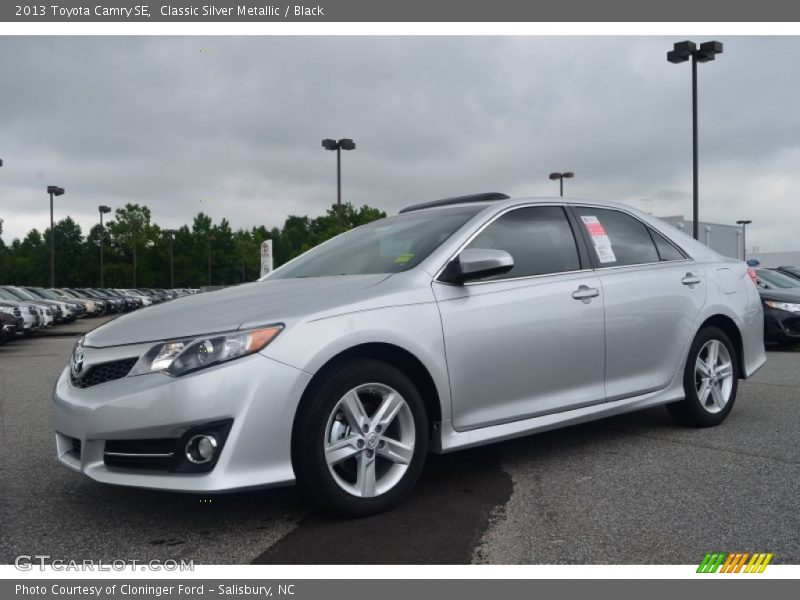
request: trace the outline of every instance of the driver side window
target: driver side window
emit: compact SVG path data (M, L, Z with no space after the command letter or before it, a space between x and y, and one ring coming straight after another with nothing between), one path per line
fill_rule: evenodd
M514 259L514 267L508 272L487 278L482 281L507 279L580 270L580 261L575 238L563 208L558 206L542 206L515 209L503 214L483 230L466 248L473 249L497 249L507 251Z

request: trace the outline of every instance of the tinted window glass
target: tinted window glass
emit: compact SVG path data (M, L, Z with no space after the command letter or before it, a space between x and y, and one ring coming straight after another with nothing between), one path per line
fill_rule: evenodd
M612 210L584 207L576 207L576 213L589 235L590 244L601 267L630 265L656 262L660 260L654 243L644 224L623 212Z
M770 287L783 289L800 287L799 283L796 279L773 270L765 269L756 269L756 273L757 279L767 283Z
M509 211L494 221L469 244L468 248L491 249L500 249L509 252L514 260L514 266L511 271L487 279L502 279L571 271L580 269L580 262L574 236L563 209L559 207L529 207Z
M650 232L657 248L661 261L683 260L685 257L676 247L660 234L650 228Z

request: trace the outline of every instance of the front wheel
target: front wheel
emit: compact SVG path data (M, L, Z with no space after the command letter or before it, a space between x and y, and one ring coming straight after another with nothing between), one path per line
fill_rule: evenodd
M715 327L706 327L699 332L690 349L684 373L684 383L685 399L667 406L668 411L676 421L682 424L695 427L708 427L718 425L724 421L734 404L738 388L738 357L728 336L721 330Z
M327 511L346 516L364 516L384 511L396 505L411 491L421 472L428 449L428 422L425 407L418 391L411 380L400 370L389 364L378 361L364 359L347 362L332 369L310 391L298 410L293 436L293 464L298 483L314 501Z

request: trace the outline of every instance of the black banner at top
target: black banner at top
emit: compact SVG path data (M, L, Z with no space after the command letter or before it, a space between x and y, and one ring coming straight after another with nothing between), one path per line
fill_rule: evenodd
M309 0L302 3L277 0L221 0L158 2L146 0L45 0L31 1L11 0L0 4L0 22L277 22L294 21L317 22L777 22L800 21L800 3L783 0L701 0L672 0L668 2L649 0L386 0Z

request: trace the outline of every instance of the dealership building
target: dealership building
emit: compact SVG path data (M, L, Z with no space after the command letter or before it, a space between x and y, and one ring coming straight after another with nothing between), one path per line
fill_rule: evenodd
M741 226L706 222L700 221L699 226L699 241L722 255L740 259L744 259L743 237ZM800 265L800 251L772 252L762 252L751 246L747 253L747 259L757 259L762 267L794 266ZM659 217L691 236L692 232L692 221L680 216Z
M699 241L719 253L725 256L742 259L744 254L741 226L705 222L699 221ZM680 216L673 216L659 217L664 221L671 224L691 236L693 230L692 221Z

